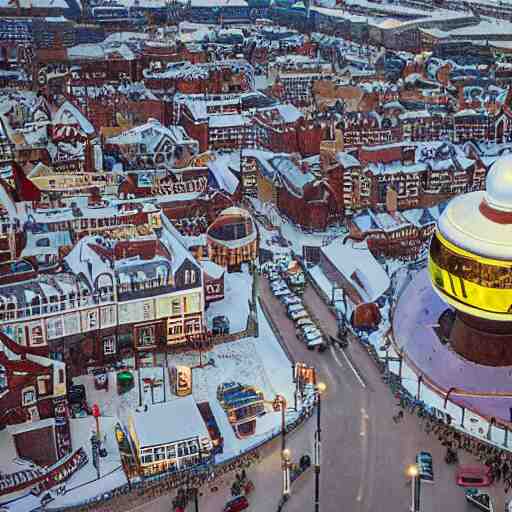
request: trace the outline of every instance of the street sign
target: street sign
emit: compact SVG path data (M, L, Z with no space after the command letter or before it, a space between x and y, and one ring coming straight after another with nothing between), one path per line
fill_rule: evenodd
M429 452L419 452L416 457L416 461L418 469L419 475L419 479L424 482L433 483L434 481L433 467L432 456Z

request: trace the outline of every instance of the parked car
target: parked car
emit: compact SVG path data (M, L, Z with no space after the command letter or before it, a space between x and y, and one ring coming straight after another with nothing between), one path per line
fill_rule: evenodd
M456 479L457 485L465 487L483 487L491 485L493 480L490 467L483 465L462 465L457 468Z
M274 292L280 289L287 288L289 288L288 287L285 281L281 279L281 280L275 282L271 284L271 288L272 292Z
M284 288L277 290L274 294L274 296L279 298L279 300L281 300L285 297L290 296L292 293L290 289L288 288Z
M229 334L230 326L229 319L225 316L217 316L213 318L212 325L212 335L224 335Z
M232 500L227 503L224 508L223 512L239 512L248 508L249 507L249 503L246 497L244 496L238 496Z
M321 332L316 326L312 325L307 325L302 327L301 326L301 330L304 335L307 334L322 334Z
M308 313L304 309L300 309L300 310L293 311L290 313L288 315L291 320L296 321L303 318L309 317Z
M302 303L299 303L295 304L291 304L287 306L287 310L288 314L289 314L294 311L301 310L299 309L304 309L304 307Z
M291 293L290 295L283 298L281 300L282 303L287 306L293 304L301 304L302 302L300 298L295 295Z
M319 332L305 333L304 336L304 340L307 345L308 349L314 349L315 347L319 347L323 345L325 345L325 341L321 333L318 331Z
M310 317L307 317L299 319L296 323L297 327L297 328L301 328L304 326L314 326L314 324Z

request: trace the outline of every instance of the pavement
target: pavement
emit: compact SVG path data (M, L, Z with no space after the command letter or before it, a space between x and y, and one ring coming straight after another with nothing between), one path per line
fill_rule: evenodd
M261 278L260 297L265 303L290 352L296 361L303 361L316 367L318 378L327 384L327 391L322 397L322 459L320 481L320 510L324 512L348 511L352 512L403 511L410 509L411 487L405 468L414 461L417 451L428 451L432 453L434 464L435 484L422 486L422 512L467 512L473 509L464 500L464 490L455 485L455 466L444 464L445 450L436 437L427 435L420 427L419 419L406 413L403 421L397 425L391 419L397 411L396 402L367 353L356 341L352 341L346 351L331 347L323 353L311 351L296 337L294 324L286 318L285 307L272 296L267 281ZM261 462L247 470L247 475L256 486L249 498L251 512L269 512L277 510L282 488L280 457L281 444L278 438L264 449ZM310 469L292 485L291 497L282 510L288 512L302 512L314 509L314 470ZM199 512L222 512L224 504L231 498L229 490L235 476L231 474L213 484L218 490L203 489L199 502ZM313 443L316 421L314 417L287 438L287 447L292 451L292 460L297 461L303 453L313 454ZM336 334L336 324L333 316L312 287L307 285L304 296L305 304L318 320L323 331L330 334ZM151 512L170 512L172 496L164 496L135 510ZM504 493L501 485L489 490L495 501L495 511L504 510ZM461 463L476 463L465 454L460 454ZM192 504L187 512L197 512Z

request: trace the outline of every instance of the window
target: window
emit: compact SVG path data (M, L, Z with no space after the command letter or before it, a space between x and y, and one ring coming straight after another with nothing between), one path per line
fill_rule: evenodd
M172 316L176 316L181 315L181 297L177 297L179 298L173 298L171 301L171 314Z
M35 387L31 387L23 390L22 395L22 406L27 406L32 404L35 403L36 399Z
M147 326L145 327L141 327L139 331L139 346L149 346L154 344L155 340L155 330L154 326Z
M166 448L166 458L168 459L172 459L176 458L176 446L174 445L168 445Z
M8 382L7 371L3 365L0 365L0 394L4 392L4 391L8 389Z
M178 444L178 455L179 457L183 457L189 455L189 450L188 446L186 442L182 442Z
M155 461L160 461L165 459L166 457L166 451L165 446L163 447L159 447L155 448L154 452L155 454Z
M39 322L29 324L29 334L30 332L29 341L30 345L33 346L43 345L45 343L43 334L43 330Z
M154 459L153 456L153 449L149 448L151 449L145 449L141 450L141 463L144 464L152 463Z
M190 313L195 313L200 312L200 294L196 293L186 296L184 303L185 303L185 311L187 314Z
M101 326L104 327L112 326L116 324L116 310L115 306L109 306L101 308L100 312L101 316Z
M65 374L64 369L59 369L58 372L58 382L59 384L63 384L65 380Z
M168 326L168 335L171 336L178 336L182 334L183 332L183 325L180 323L175 323Z
M49 378L45 376L43 377L38 377L37 382L38 390L38 394L41 395L47 395L49 392Z
M64 335L63 330L63 322L62 317L55 317L47 319L47 335L48 339L52 339L61 337Z
M110 336L110 337L103 338L103 351L104 355L112 355L116 353L116 341L114 336Z

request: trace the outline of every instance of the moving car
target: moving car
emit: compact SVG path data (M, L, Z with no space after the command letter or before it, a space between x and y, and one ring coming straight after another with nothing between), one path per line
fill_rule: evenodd
M224 508L223 512L239 512L248 508L249 507L249 503L246 497L244 496L238 496L232 500L227 503Z

